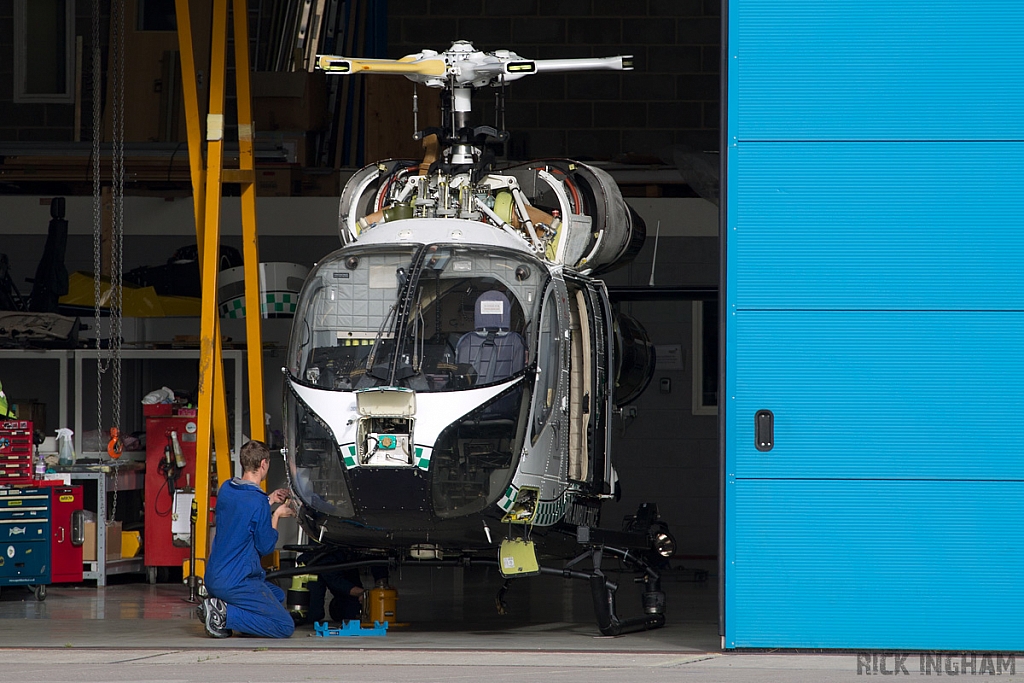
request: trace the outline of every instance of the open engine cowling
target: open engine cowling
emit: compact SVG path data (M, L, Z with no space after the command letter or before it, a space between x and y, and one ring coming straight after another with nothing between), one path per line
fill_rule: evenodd
M655 346L650 342L646 332L639 322L626 314L618 313L615 320L616 372L613 400L614 405L621 407L631 402L640 396L651 382L656 366Z
M565 159L536 161L479 175L476 169L436 167L425 159L422 163L411 160L388 160L367 166L354 174L342 192L338 225L343 244L355 241L362 232L380 223L410 218L461 218L481 227L502 230L521 237L539 257L594 276L630 262L642 247L647 233L642 218L626 203L612 177L600 168Z

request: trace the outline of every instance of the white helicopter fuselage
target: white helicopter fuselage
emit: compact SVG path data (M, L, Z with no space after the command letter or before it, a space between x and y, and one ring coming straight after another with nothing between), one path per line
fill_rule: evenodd
M542 529L560 523L576 496L597 500L612 493L613 478L604 423L611 409L612 322L604 285L537 257L523 240L476 221L451 218L413 218L378 224L318 263L307 280L294 326L286 383L287 458L292 487L304 506L302 518L313 537L358 545L381 544L383 531L396 544L432 543L458 550L493 546L489 523L505 521ZM596 515L593 505L578 513Z
M304 283L293 325L285 371L285 457L300 524L311 538L310 552L339 549L358 564L413 560L497 565L507 582L496 598L500 606L511 577L547 572L589 582L599 627L607 636L664 625L664 598L658 574L647 558L670 556L675 544L653 505L644 504L617 531L599 528L601 502L618 494L610 456L610 427L613 408L636 398L651 380L655 351L639 323L612 311L606 287L596 276L631 260L643 245L646 227L605 170L568 159L550 159L499 168L495 147L507 141L509 132L471 122L471 95L475 89L503 86L532 73L631 70L631 56L530 61L509 50L485 52L459 40L444 52L425 50L397 61L318 54L317 67L332 74L398 73L427 87L442 89L440 126L415 132L425 151L422 160L390 159L369 164L352 175L340 194L339 231L343 247L318 262ZM614 613L615 586L600 570L605 553L637 571L645 586L642 617L621 620ZM561 569L539 566L534 541L553 556L574 557ZM591 572L570 570L587 554L592 558ZM323 571L352 566L313 562Z

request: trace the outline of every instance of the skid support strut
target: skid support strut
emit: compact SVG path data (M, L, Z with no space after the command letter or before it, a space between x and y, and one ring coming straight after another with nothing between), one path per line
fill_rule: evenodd
M606 546L594 546L569 563L565 568L539 567L540 574L588 581L591 589L598 626L603 635L616 635L659 628L664 625L665 596L660 587L660 576L642 557L627 550ZM601 562L605 552L617 556L626 564L644 575L639 580L646 586L643 595L644 616L621 619L617 616L615 608L615 594L619 586L608 579L601 570ZM325 572L368 566L444 566L459 567L500 566L496 560L472 558L462 558L455 560L420 560L397 564L392 560L380 559L359 560L322 566L306 566L280 570L267 575L267 579L276 579L312 571ZM511 582L507 579L495 598L499 613L504 614L508 609L505 599ZM571 570L570 567L588 555L592 558L593 572Z
M619 635L632 632L655 629L664 626L665 620L664 612L665 602L665 595L660 589L660 577L649 564L640 557L625 550L607 547L595 547L590 550L593 563L593 573L590 578L591 593L599 629L603 635ZM615 608L615 593L618 586L607 581L600 566L605 551L618 555L628 564L643 572L642 580L645 585L643 600L644 616L621 619L617 616Z

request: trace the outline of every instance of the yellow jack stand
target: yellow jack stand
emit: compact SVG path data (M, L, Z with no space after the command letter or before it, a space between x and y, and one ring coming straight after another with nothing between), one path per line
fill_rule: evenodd
M222 483L232 476L229 448L221 337L217 301L217 276L219 260L220 218L223 182L240 183L245 295L250 311L246 318L246 329L250 422L248 434L255 440L264 440L263 377L259 295L252 109L249 64L248 13L247 0L214 0L212 8L211 62L209 66L209 104L205 128L206 150L204 168L202 143L203 133L198 99L197 72L193 51L190 0L175 0L186 123L202 287L199 396L197 422L195 499L198 511L195 537L196 567L204 569L209 546L210 446L214 442L218 482ZM232 7L238 122L239 169L224 169L224 115L229 1ZM206 2L198 2L198 7L209 8Z

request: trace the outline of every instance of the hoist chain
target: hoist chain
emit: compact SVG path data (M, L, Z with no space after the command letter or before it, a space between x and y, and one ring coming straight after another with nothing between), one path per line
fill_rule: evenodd
M112 124L112 206L110 332L109 346L113 366L112 389L112 426L120 438L122 424L121 419L122 387L121 358L123 302L123 287L124 175L125 98L125 15L125 0L114 0L111 4L111 10L113 27L111 62L113 71ZM116 515L119 486L119 472L115 463L114 476L114 489L108 525L113 523Z
M125 0L114 0L110 3L111 25L109 68L111 72L112 90L110 95L112 142L111 158L112 192L111 258L109 299L108 348L105 355L102 351L101 281L102 263L102 197L101 188L102 88L100 84L102 77L101 26L101 0L92 0L92 71L93 89L92 112L93 232L95 343L97 355L96 405L99 447L104 450L109 429L104 429L103 374L111 370L112 417L111 424L120 434L122 385L121 360L123 297L124 163L125 89ZM106 522L112 524L116 513L119 486L117 464L115 463L113 500Z

